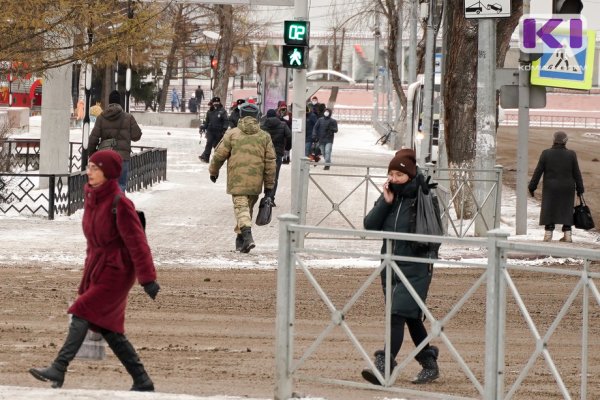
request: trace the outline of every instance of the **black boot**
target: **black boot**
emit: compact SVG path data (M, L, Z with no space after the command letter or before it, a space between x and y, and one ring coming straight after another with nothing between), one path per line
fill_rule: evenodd
M385 350L377 350L375 354L374 362L375 366L382 376L385 378ZM381 385L376 375L372 370L367 368L362 371L362 377L369 382L374 385ZM390 375L397 364L395 360L391 358L390 363Z
M412 382L412 383L417 384L421 384L428 383L433 381L439 377L439 369L437 364L437 360L439 353L439 349L435 346L429 346L421 351L415 358L421 365L423 369L419 372Z
M114 353L121 362L133 379L133 384L130 390L133 391L154 391L154 386L152 381L145 370L134 348L125 336L121 334L113 332L102 333L104 338Z
M236 239L236 251L242 251L243 247L243 241L244 243L243 235L241 234L237 234Z
M70 363L76 355L84 340L89 327L89 322L73 315L66 340L53 363L48 368L32 368L28 371L37 379L43 381L51 381L53 389L62 387L64 380L64 376Z
M245 227L241 229L241 230L243 238L243 242L241 252L244 253L249 253L251 249L252 249L256 246L252 237L251 228L249 227Z

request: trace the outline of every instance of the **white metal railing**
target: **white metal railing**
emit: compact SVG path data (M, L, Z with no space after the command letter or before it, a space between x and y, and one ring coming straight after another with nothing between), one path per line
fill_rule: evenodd
M387 178L387 167L372 165L341 163L331 163L332 169L327 171L312 168L318 164L304 157L301 161L300 200L300 222L318 226L326 224L332 227L357 229L361 227L364 218L375 201L381 194L381 186ZM434 191L439 199L442 220L447 233L459 237L464 237L471 231L476 221L480 220L486 231L500 226L502 167L498 166L492 170L440 169L435 169L433 165L428 165L422 170L434 174L433 178L439 185ZM490 186L479 201L475 195L474 186L479 183L486 183ZM465 213L467 203L473 203L474 214L467 219L462 217ZM319 193L322 200L316 202L314 195L309 202L309 187ZM480 211L489 206L493 211L488 218ZM455 187L454 194L450 190L451 179Z
M579 388L579 399L587 399L589 385L599 383L597 378L591 383L587 375L590 362L588 356L589 334L600 328L598 319L591 319L588 303L595 301L600 307L600 294L595 282L600 279L600 272L591 270L590 263L600 261L600 250L538 245L508 241L506 233L498 230L490 231L487 239L452 238L374 231L343 230L300 225L296 216L288 214L280 216L279 262L277 276L276 366L275 400L291 399L295 379L367 389L375 389L421 397L445 399L461 399L472 398L457 394L415 390L392 386L399 375L423 347L434 339L441 341L454 361L466 376L480 398L488 400L511 400L519 388L521 396L529 390L523 384L538 357L543 357L564 399L572 399L571 392L559 373L548 342L569 309L573 307L575 298L581 293L581 376ZM375 372L382 386L374 386L366 383L312 375L302 370L324 341L330 337L335 328L340 328L363 359L376 372L375 367L357 335L348 323L350 311L384 268L388 276L395 272L417 303L431 327L427 339L399 362L390 374L389 360L383 375ZM478 276L444 316L436 316L420 298L398 266L398 262L441 263L475 269ZM359 246L342 249L327 246L326 241L310 241L308 245L299 238L311 232L338 238L425 241L453 245L487 248L488 260L473 261L430 259L396 256L390 253L381 254L372 250L361 250ZM555 274L574 277L579 280L549 327L541 334L542 326L537 326L531 316L536 310L527 308L511 274L527 271L537 274ZM317 257L369 259L379 263L344 305L337 307L315 277L310 268L311 260ZM477 371L464 357L449 335L452 330L449 323L473 296L484 287L486 295L485 332L471 332L472 337L486 343L484 353L478 358L486 360L482 380L478 379L482 371ZM325 327L302 352L295 351L295 292L297 271L306 278L328 310L329 318ZM513 296L535 341L527 362L518 372L518 376L506 390L505 355L514 352L523 353L522 347L512 348L505 338L507 314L507 289ZM539 267L520 265L510 257L515 252L567 258L581 261L570 267ZM385 319L385 347L389 353L391 309L391 279L387 279ZM597 352L594 352L594 362L598 361ZM535 297L537 293L526 293L530 297ZM510 365L511 371L520 366Z

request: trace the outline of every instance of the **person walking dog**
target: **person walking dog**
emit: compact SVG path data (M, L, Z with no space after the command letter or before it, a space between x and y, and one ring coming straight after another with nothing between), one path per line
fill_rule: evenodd
M574 199L575 191L580 197L584 192L584 186L575 151L566 149L568 138L566 132L558 131L553 134L553 143L552 147L543 151L528 186L532 198L543 174L543 186L539 224L545 226L544 242L551 242L556 224L562 224L563 237L559 241L572 243L572 234Z
M28 371L38 380L52 382L54 387L62 387L68 366L83 343L88 329L100 333L133 379L132 391L154 391L154 385L134 348L124 334L124 321L128 295L136 280L143 286L145 292L154 300L161 288L156 281L156 272L147 239L133 203L121 192L117 180L121 173L122 159L116 151L103 150L94 153L90 158L87 168L88 183L84 187L85 197L82 225L87 242L86 259L77 298L67 311L72 317L66 339L56 358L48 368L33 368Z

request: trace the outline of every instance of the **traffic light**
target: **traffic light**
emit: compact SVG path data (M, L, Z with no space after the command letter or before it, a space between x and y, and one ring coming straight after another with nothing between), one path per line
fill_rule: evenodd
M218 67L218 59L216 57L212 56L210 58L210 63L211 69L216 71Z
M282 63L284 68L306 69L308 66L308 47L304 46L284 45L282 53Z
M553 14L580 14L583 8L582 0L554 0L553 5Z
M309 21L295 20L284 21L284 44L282 51L282 63L285 68L306 69L308 66L308 51L310 31L310 25Z

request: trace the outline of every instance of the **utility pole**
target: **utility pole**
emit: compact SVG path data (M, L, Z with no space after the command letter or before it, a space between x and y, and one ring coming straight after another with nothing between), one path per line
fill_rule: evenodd
M417 23L418 5L417 0L410 0L409 13L409 20L410 24L409 29L409 53L408 78L407 85L408 87L416 81L416 65L417 29ZM405 136L403 142L405 147L412 147L412 137L411 135L413 122L413 102L409 100L407 107L407 114Z
M523 235L527 234L527 205L528 157L528 148L530 93L530 70L528 67L531 62L530 54L520 53L519 67L518 110L517 160L516 193L516 207L515 234L519 235ZM530 13L530 0L523 0L523 15Z
M496 90L495 86L496 64L496 19L492 18L479 19L478 40L477 94L476 127L476 146L475 169L491 171L495 167L496 159ZM475 235L480 236L485 236L488 230L495 228L491 226L486 227L482 219L486 221L492 221L491 217L496 205L488 200L483 207L482 203L491 189L491 178L481 175L485 182L476 183L475 196L480 207L480 215L475 224Z
M417 156L417 163L422 166L428 161L427 159L430 155L430 146L433 129L433 98L435 74L434 71L434 63L436 47L435 39L436 35L435 30L435 22L434 18L436 9L435 4L435 0L429 0L428 5L427 31L426 38L425 71L423 105L423 121L422 125L423 137L420 141L420 147Z
M300 180L300 162L304 155L304 149L306 125L306 69L294 69L293 74L293 81L294 85L292 115L293 119L292 128L292 143L293 147L291 165L291 210L294 215L300 217ZM308 7L307 0L295 0L294 20L308 20Z

